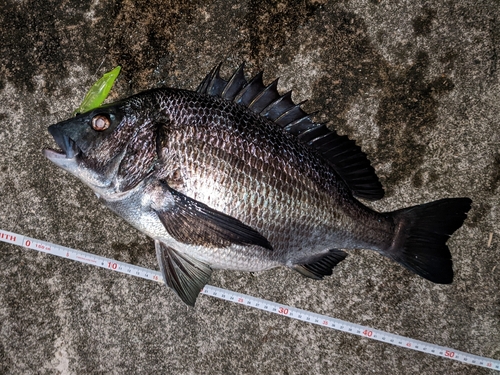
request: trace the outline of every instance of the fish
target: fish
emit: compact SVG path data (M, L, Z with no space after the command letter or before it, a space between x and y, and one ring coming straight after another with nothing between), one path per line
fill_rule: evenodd
M255 272L285 266L311 279L320 280L333 274L333 270L352 249L371 249L435 284L450 284L453 279L452 255L446 243L452 234L462 226L473 203L468 197L448 198L388 212L378 212L368 206L368 202L383 199L384 190L367 156L353 140L314 120L314 113L308 113L292 99L292 92L278 93L278 79L265 86L262 71L247 81L243 62L227 80L221 77L219 64L210 71L195 90L166 87L147 90L109 104L105 104L48 127L48 131L59 148L45 148L43 152L46 158L90 187L103 204L134 227L154 240L157 259L165 282L185 303L192 306L215 269Z

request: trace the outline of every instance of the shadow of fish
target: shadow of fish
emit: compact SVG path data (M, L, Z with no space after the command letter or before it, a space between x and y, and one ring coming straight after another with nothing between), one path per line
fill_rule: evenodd
M196 91L168 88L146 91L120 101L95 109L49 127L50 133L61 150L44 149L44 155L58 166L76 176L91 188L104 204L135 227L154 239L158 261L165 281L187 304L194 305L199 292L208 281L213 269L258 271L280 266L287 266L310 278L319 279L332 274L332 269L347 256L343 250L357 248L372 249L394 260L415 273L435 283L451 283L453 276L451 254L445 242L462 224L471 205L469 198L445 199L392 212L378 213L356 199L376 200L383 197L383 189L366 156L354 142L317 123L291 99L291 92L279 95L276 81L265 87L261 72L247 82L242 64L228 81L221 79L218 66L208 74Z

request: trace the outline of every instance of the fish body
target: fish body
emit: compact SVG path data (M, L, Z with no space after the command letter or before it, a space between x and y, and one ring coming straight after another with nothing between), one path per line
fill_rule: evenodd
M449 283L453 276L451 256L445 240L462 225L471 204L468 198L445 199L388 213L379 213L362 204L357 198L375 200L383 197L383 189L365 154L350 140L311 120L311 116L292 101L290 93L281 96L276 89L277 81L265 87L260 73L248 82L241 66L228 81L221 78L217 68L210 72L196 91L169 88L150 90L112 104L106 105L49 127L49 131L62 151L44 150L45 156L86 183L106 206L138 229L154 239L159 263L166 283L187 303L193 305L200 290L207 282L213 269L259 271L279 266L287 266L310 278L319 279L332 274L332 268L346 257L345 249L372 249L396 261L416 273L434 282Z

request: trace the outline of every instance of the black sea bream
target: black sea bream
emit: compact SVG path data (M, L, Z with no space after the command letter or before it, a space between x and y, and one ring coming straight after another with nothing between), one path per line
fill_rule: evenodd
M221 79L218 66L210 72L196 91L167 88L150 90L90 111L49 127L49 131L62 151L44 150L45 157L86 183L105 205L132 225L154 239L158 261L166 283L188 304L192 305L214 269L257 271L285 265L310 278L319 279L332 274L332 268L346 257L344 250L361 248L374 250L421 276L436 283L451 283L453 276L451 254L445 242L462 224L471 205L469 198L445 199L392 212L378 213L356 199L376 200L383 197L384 191L366 156L354 142L317 123L292 100L290 93L279 95L276 81L267 86L262 83L262 72L247 82L241 66L228 81Z

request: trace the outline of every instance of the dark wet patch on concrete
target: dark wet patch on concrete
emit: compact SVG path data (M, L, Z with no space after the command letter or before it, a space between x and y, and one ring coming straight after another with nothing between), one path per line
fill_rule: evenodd
M383 172L379 173L385 188L389 194L398 183L406 178L415 174L414 183L416 187L422 187L422 176L415 172L423 162L424 155L428 152L426 138L436 124L438 105L438 97L451 91L454 87L452 80L444 74L436 77L428 77L429 57L425 52L418 53L413 64L406 68L397 68L387 63L373 47L371 41L366 35L366 26L363 20L349 12L328 12L330 18L321 20L321 24L328 24L329 28L319 31L330 43L321 46L325 53L335 57L330 66L324 66L327 76L315 84L314 89L315 97L311 100L313 108L322 108L331 127L345 134L352 133L353 129L348 129L345 118L345 112L351 107L353 99L372 89L380 90L380 102L375 120L380 131L377 141L377 149L369 157L375 165L390 162L392 167L390 173ZM454 57L450 55L450 64Z
M154 254L154 244L152 240L149 240L145 242L140 242L138 241L130 243L121 243L119 242L111 244L110 256L117 260L124 261L128 263L137 264L144 264L144 255L148 253Z
M428 171L428 172L424 179L423 170L418 170L412 177L412 182L414 187L417 189L423 188L426 184L431 184L434 182L439 180L442 176L441 176L437 173L434 171Z
M330 126L344 133L348 133L352 130L346 127L345 113L349 108L354 98L374 87L382 85L385 66L381 57L373 48L366 32L366 26L363 21L353 13L338 10L322 14L319 25L323 25L316 29L317 34L324 36L324 41L321 46L324 55L330 56L328 64L322 67L326 73L322 79L314 84L314 93L315 97L311 99L312 106L317 109L321 108L325 116L322 118L329 122Z
M489 190L491 193L495 193L495 191L499 188L500 184L500 153L499 153L494 156L494 158L490 168L491 172L491 177L489 186Z
M500 24L495 16L492 16L488 21L489 36L491 40L492 49L491 54L489 72L490 77L494 79L498 69L499 50L500 40Z
M37 85L34 77L43 74L54 78L46 81L45 89L49 91L55 89L58 81L67 77L69 69L72 65L82 64L95 67L95 59L105 39L107 27L114 14L112 6L96 4L93 10L89 2L70 1L62 3L58 1L38 2L7 2L0 4L0 20L3 29L10 32L0 34L0 71L5 78L19 89L28 93L33 93ZM102 13L102 27L91 27L89 17L85 15L90 12Z
M485 202L480 201L474 203L474 208L468 215L467 220L465 224L472 227L476 227L483 224L485 218L490 214L492 207L491 205Z
M427 7L424 7L422 14L413 19L413 27L415 35L420 36L425 36L431 34L432 23L436 16L436 11Z
M193 12L198 8L194 2L162 1L134 2L123 1L117 14L110 22L112 26L106 39L107 58L115 65L121 65L126 67L122 72L119 88L127 94L135 93L139 87L147 82L151 85L151 77L158 66L162 66L161 72L165 77L169 72L172 50L172 39L177 32L183 32L177 28L182 24L189 24L193 22ZM134 34L129 32L135 30Z
M248 12L244 22L249 35L247 48L249 53L250 58L259 64L265 61L271 51L279 50L285 46L297 34L298 30L303 24L308 22L311 17L314 17L316 11L320 6L316 3L308 1L300 1L288 0L277 3L263 0L252 0L247 4ZM293 58L293 55L287 55L282 57ZM286 65L287 61L280 60Z
M50 362L53 355L53 350L56 338L61 334L60 322L56 313L56 301L58 297L48 286L48 279L42 276L47 272L54 272L53 267L45 268L46 264L38 258L36 253L27 258L21 250L7 255L1 253L0 260L4 277L17 281L2 290L3 312L5 319L2 324L2 335L8 335L11 341L9 348L0 348L0 369L5 366L6 371L1 373L8 373L15 366L9 358L2 358L2 354L5 354L5 350L14 351L21 357L30 358L29 362L15 368L21 373L36 373L40 368L34 368L29 364ZM31 339L43 330L43 335L38 337L46 344L40 346L38 341ZM18 298L22 295L32 296L29 298ZM46 301L41 306L35 301Z
M430 80L426 77L429 63L429 56L424 52L420 52L417 56L414 64L400 72L394 71L388 71L388 79L384 84L383 89L385 93L381 99L376 121L380 130L380 135L378 139L378 157L380 161L392 162L391 172L386 178L386 187L388 191L400 181L416 173L414 183L416 187L421 187L421 177L417 172L427 151L428 136L436 125L438 105L437 96L451 91L454 87L452 80L445 76L435 77Z

